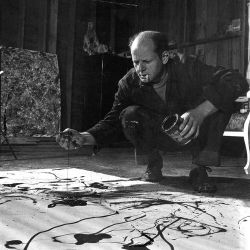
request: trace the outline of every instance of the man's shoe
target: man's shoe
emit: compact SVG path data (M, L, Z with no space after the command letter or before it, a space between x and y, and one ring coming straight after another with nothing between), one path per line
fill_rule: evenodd
M161 168L162 170L163 164L163 159L161 155L157 149L153 149L147 156L147 163L148 163L146 171L142 177L141 179L145 181L155 182L159 182L163 178Z
M199 166L191 170L189 176L189 181L190 183L193 187L195 191L209 193L213 193L217 191L217 186L209 182L207 171L210 172L212 171L209 167Z
M162 180L163 178L162 172L160 168L151 168L147 167L147 169L145 173L143 175L141 179L141 180L151 182L158 182Z

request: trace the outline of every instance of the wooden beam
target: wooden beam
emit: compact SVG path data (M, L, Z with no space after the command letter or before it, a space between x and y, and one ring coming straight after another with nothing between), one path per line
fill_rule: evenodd
M209 38L216 36L217 30L218 13L218 9L217 0L207 0L207 14L206 37ZM206 44L205 49L206 63L210 65L214 65L214 67L217 63L217 44L215 43L209 43L211 44Z
M183 26L183 43L187 42L187 0L184 0L184 11Z
M25 15L26 5L25 0L19 0L19 15L18 30L17 43L17 47L22 48L23 48L24 42L24 37L25 21Z
M76 0L72 0L70 1L69 12L69 16L68 20L69 26L67 31L68 35L67 43L68 42L67 50L66 55L67 53L67 64L66 69L67 73L66 78L66 92L67 112L67 126L71 128L71 112L72 92L72 85L73 73L74 55L74 51L75 31L75 20L76 14L75 16L76 8Z
M39 0L39 5L40 13L38 23L38 50L42 51L46 51L46 42L47 24L47 0Z
M248 11L247 5L249 5L249 1L248 3L247 0L244 0L242 1L241 26L242 37L241 42L241 47L240 52L241 50L240 63L240 72L244 75L246 75L247 64L248 58L248 46L247 42L249 43L250 41L248 41L248 36L246 32L247 28L248 18L247 18L249 14ZM249 31L249 26L248 28L248 33Z
M115 49L115 31L116 29L115 24L116 10L114 6L112 6L111 9L111 14L110 29L110 46L114 52Z
M49 5L50 3L49 10L49 15L48 32L48 36L47 51L51 53L56 53L57 43L57 31L58 13L58 0L50 0Z
M206 31L207 23L207 1L205 0L200 0L196 2L196 26L195 39L199 40L200 39L206 39L207 37ZM203 62L205 59L205 45L203 44L197 44L195 48L195 53Z
M182 48L186 48L194 46L201 44L212 43L216 42L230 39L239 38L241 37L241 32L238 32L240 33L229 35L221 36L205 39L200 39L193 42L189 42L178 45L176 45L170 46L170 49Z

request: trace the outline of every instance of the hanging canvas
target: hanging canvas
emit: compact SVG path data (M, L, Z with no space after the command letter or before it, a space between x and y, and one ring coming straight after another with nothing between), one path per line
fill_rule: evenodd
M60 121L60 89L59 70L58 66L57 55L53 54L17 48L1 48L1 69L3 73L1 77L1 125L2 131L6 133L7 136L52 136L58 133Z

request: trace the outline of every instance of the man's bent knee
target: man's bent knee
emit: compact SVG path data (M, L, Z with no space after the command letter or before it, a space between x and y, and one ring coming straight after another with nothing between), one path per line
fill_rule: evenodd
M157 125L156 122L156 115L147 109L140 106L129 106L121 112L120 118L122 125L124 134L127 139L137 148L143 149L143 151L148 151L149 148L153 148L155 144Z
M135 105L131 106L129 106L122 111L120 115L120 118L122 125L123 128L133 128L137 127L145 120L149 119L150 116L148 112L143 108L139 106Z

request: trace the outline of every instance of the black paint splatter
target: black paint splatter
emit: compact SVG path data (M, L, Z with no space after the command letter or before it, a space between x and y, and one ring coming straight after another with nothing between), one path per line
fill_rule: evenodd
M89 187L91 187L101 189L108 189L108 186L106 186L103 184L98 182L94 182L90 184Z
M73 222L61 224L62 225L58 225L43 231L41 231L33 235L26 244L23 250L27 250L30 244L34 238L43 233L48 232L54 229L62 227L67 225L71 225L76 224L83 221L93 219L99 218L103 218L115 215L116 214L118 213L116 211L113 213L100 216L95 216L81 219Z
M62 199L60 200L51 201L53 202L47 206L49 207L47 208L51 208L56 206L57 205L64 205L73 207L76 206L85 206L87 205L87 201L78 199Z
M99 233L89 234L77 233L79 234L74 234L73 237L75 238L77 242L73 244L78 245L82 245L86 243L97 243L104 239L108 239L112 238L112 236L108 234L104 233ZM62 236L56 236L51 238L54 240L52 241L60 243L65 243L58 238Z
M102 240L105 239L113 238L111 236L111 235L104 233L100 233L102 234L75 234L74 237L77 241L75 244L77 245L81 245L85 243L97 243Z
M18 187L18 190L23 191L28 191L29 189L29 187Z
M23 242L19 240L10 240L12 241L8 241L5 243L5 247L9 249L17 249L12 245L18 245L23 244Z
M123 245L122 249L133 250L149 250L149 248L148 248L144 245Z
M3 186L10 187L16 187L16 186L24 183L12 183L8 184L2 184Z

